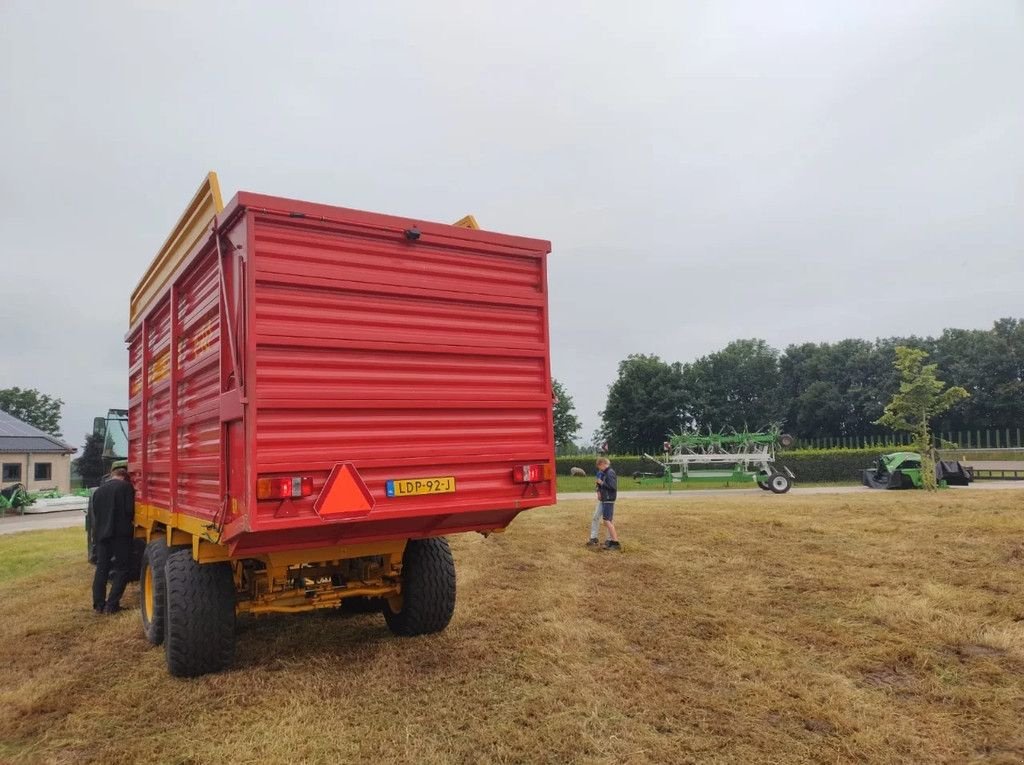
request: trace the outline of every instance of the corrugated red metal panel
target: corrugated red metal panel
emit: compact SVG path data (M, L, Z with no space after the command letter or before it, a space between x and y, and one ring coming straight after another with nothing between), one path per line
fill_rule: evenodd
M227 533L237 552L504 527L521 509L553 503L553 482L528 486L511 481L515 463L553 461L545 260L550 246L546 242L242 193L219 216L220 240L203 239L173 278L174 292L155 301L130 334L130 462L141 483L140 500L203 518L215 518L227 500L237 507L237 514L227 517ZM323 521L312 509L313 499L257 502L253 496L257 476L312 475L316 496L335 462L353 462L377 502L368 516L340 521ZM457 489L451 494L388 498L387 480L454 475ZM421 232L418 240L408 241L403 231L414 224Z
M219 323L219 283L216 257L209 246L204 254L193 258L175 280L177 327L173 349L169 286L130 337L130 360L134 364L130 379L132 395L129 411L129 465L136 478L139 501L199 517L212 518L221 504L221 428L219 417L220 368ZM172 409L172 387L177 406ZM172 484L172 462L176 469Z

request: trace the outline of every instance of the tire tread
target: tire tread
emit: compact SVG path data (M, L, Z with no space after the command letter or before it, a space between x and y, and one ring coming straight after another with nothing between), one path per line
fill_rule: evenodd
M166 584L165 571L166 561L170 551L164 539L159 537L152 540L146 547L143 553L140 570L144 571L147 566L152 566L153 572L154 602L154 611L148 624L145 613L145 597L140 585L140 615L144 634L149 642L154 645L161 645L164 641L166 613Z
M403 603L401 612L394 612L385 604L384 613L388 626L394 634L405 636L413 636L439 632L448 626L454 612L456 593L455 564L447 540L441 536L427 539L408 541L403 557L402 584Z
M191 550L187 548L170 553L166 561L167 611L165 643L166 659L170 673L177 677L193 677L222 670L230 665L234 657L235 641L235 589L231 566L225 563L198 564L192 557Z

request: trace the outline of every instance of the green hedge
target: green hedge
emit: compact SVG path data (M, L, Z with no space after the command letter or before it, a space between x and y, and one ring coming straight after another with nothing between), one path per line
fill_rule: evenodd
M787 466L796 477L796 483L859 481L861 477L861 471L870 466L872 462L882 455L896 451L899 447L882 448L815 450L797 450L782 452L778 455L777 464Z
M796 483L860 481L862 470L870 466L872 462L880 456L896 449L885 448L782 451L778 453L776 465L788 467L796 477ZM611 455L609 459L617 473L622 476L631 475L635 472L659 472L658 465L640 457ZM594 456L557 457L557 474L569 476L571 467L577 466L584 469L588 475L594 475Z

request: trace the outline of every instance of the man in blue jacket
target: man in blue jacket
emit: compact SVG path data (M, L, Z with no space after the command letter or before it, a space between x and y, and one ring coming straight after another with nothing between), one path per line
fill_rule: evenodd
M603 547L609 550L621 550L621 545L618 539L613 521L614 513L614 505L617 498L617 476L606 457L599 457L596 463L597 471L596 477L597 503L592 520L590 539L587 544L591 547L599 547L599 522L603 519L608 532L608 539Z
M97 558L93 586L93 608L98 613L111 614L120 611L120 601L131 574L130 567L134 558L132 549L134 533L134 503L135 493L125 468L114 468L109 480L96 489L92 496L94 538ZM112 580L109 596L106 591L108 576Z

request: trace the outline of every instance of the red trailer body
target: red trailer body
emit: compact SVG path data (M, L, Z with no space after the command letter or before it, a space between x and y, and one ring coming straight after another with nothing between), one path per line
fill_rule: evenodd
M136 485L138 535L169 545L191 544L196 562L257 560L268 573L244 597L246 569L233 569L239 600L267 597L296 565L392 552L400 557L406 541L466 531L502 531L521 510L555 503L546 270L549 242L460 227L240 192L204 228L193 220L196 244L161 276L156 262L133 295L129 347L129 470ZM267 610L293 610L283 594ZM338 465L337 490L324 491ZM337 605L337 601L305 595L307 600ZM364 575L361 586L371 597L375 592Z
M516 464L554 464L545 268L548 242L241 192L217 215L216 232L201 242L130 330L129 462L139 502L219 525L233 556L290 548L503 529L520 510L554 503L554 479L526 484L513 481ZM313 504L336 463L352 463L373 497L373 508L333 517L318 516ZM312 477L312 495L300 498L257 500L258 478ZM455 492L388 497L387 481L453 476ZM416 227L416 240L404 234Z

